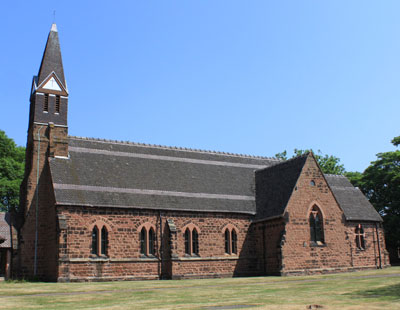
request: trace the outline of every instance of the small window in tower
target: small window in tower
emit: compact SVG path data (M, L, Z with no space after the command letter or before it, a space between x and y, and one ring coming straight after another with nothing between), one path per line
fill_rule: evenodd
M49 104L49 95L47 94L45 94L44 101L43 112L48 112Z
M56 98L55 109L55 113L59 114L60 112L60 96L57 95Z

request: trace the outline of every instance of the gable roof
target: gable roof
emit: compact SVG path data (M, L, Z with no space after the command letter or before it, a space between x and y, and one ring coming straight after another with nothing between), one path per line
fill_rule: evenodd
M10 248L11 246L10 224L10 214L6 212L0 212L0 239L4 239L5 241L1 243L0 244L0 248Z
M98 140L85 138L69 137L69 159L61 158L50 158L50 167L55 193L56 203L60 205L73 205L139 208L163 210L175 210L225 212L255 214L255 197L254 170L267 167L277 162L277 159L168 147L113 141Z
M339 175L325 174L325 178L335 197L337 201L342 209L347 220L360 221L376 221L381 222L383 221L381 217L364 195L359 189L353 186L350 182L345 176Z
M256 188L257 218L261 219L283 215L285 209L305 163L310 153L305 154L274 165L264 169L256 171Z

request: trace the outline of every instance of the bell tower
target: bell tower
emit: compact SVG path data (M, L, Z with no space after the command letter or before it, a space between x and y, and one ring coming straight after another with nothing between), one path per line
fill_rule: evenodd
M17 220L18 232L18 263L17 272L24 277L37 277L43 279L53 280L57 278L57 219L54 194L49 163L52 157L61 157L68 161L68 129L67 125L68 91L64 75L59 39L56 24L52 24L47 40L38 75L33 77L30 99L30 108L27 138L25 173L20 190L20 203Z
M33 77L30 98L30 107L26 153L26 158L25 177L21 187L21 192L20 211L24 210L25 216L31 207L35 196L35 190L39 185L39 176L42 180L44 170L48 164L48 157L68 157L68 129L67 125L68 99L68 91L65 79L58 33L56 24L52 24L44 51L39 70L38 75Z

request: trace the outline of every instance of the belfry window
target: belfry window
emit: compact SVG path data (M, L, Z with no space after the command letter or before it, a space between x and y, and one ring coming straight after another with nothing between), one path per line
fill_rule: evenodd
M356 228L355 232L356 240L356 245L358 249L363 250L365 249L365 237L363 228L361 224L359 224Z
M58 95L56 96L55 109L55 113L59 114L60 112L60 96Z
M44 95L44 99L43 112L48 112L49 108L49 96L50 95L46 94Z
M310 241L316 244L321 245L324 243L323 218L320 210L317 206L313 206L312 210L311 210L309 218L310 234Z

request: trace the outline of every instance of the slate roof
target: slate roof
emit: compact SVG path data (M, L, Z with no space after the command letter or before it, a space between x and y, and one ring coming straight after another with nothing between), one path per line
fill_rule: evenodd
M255 188L254 171L275 164L279 160L270 158L215 152L113 141L99 140L75 137L69 137L69 159L61 158L50 158L50 167L55 191L56 203L62 205L73 205L144 208L148 209L229 212L255 214Z
M335 197L343 211L345 216L347 220L360 221L376 221L381 222L383 221L381 217L364 195L358 188L354 187L346 177L341 175L336 175L326 174L325 177Z
M38 86L48 77L50 73L54 71L62 83L65 88L66 86L63 68L62 61L59 39L56 25L53 23L50 33L49 33L45 49L41 63L38 75Z
M0 243L0 248L10 248L11 246L10 224L10 214L5 212L0 212L0 239L4 239L6 240L2 243Z
M301 156L282 162L261 170L256 171L256 189L257 211L257 218L260 219L283 215L284 211L293 191L305 163L309 154L308 153Z

